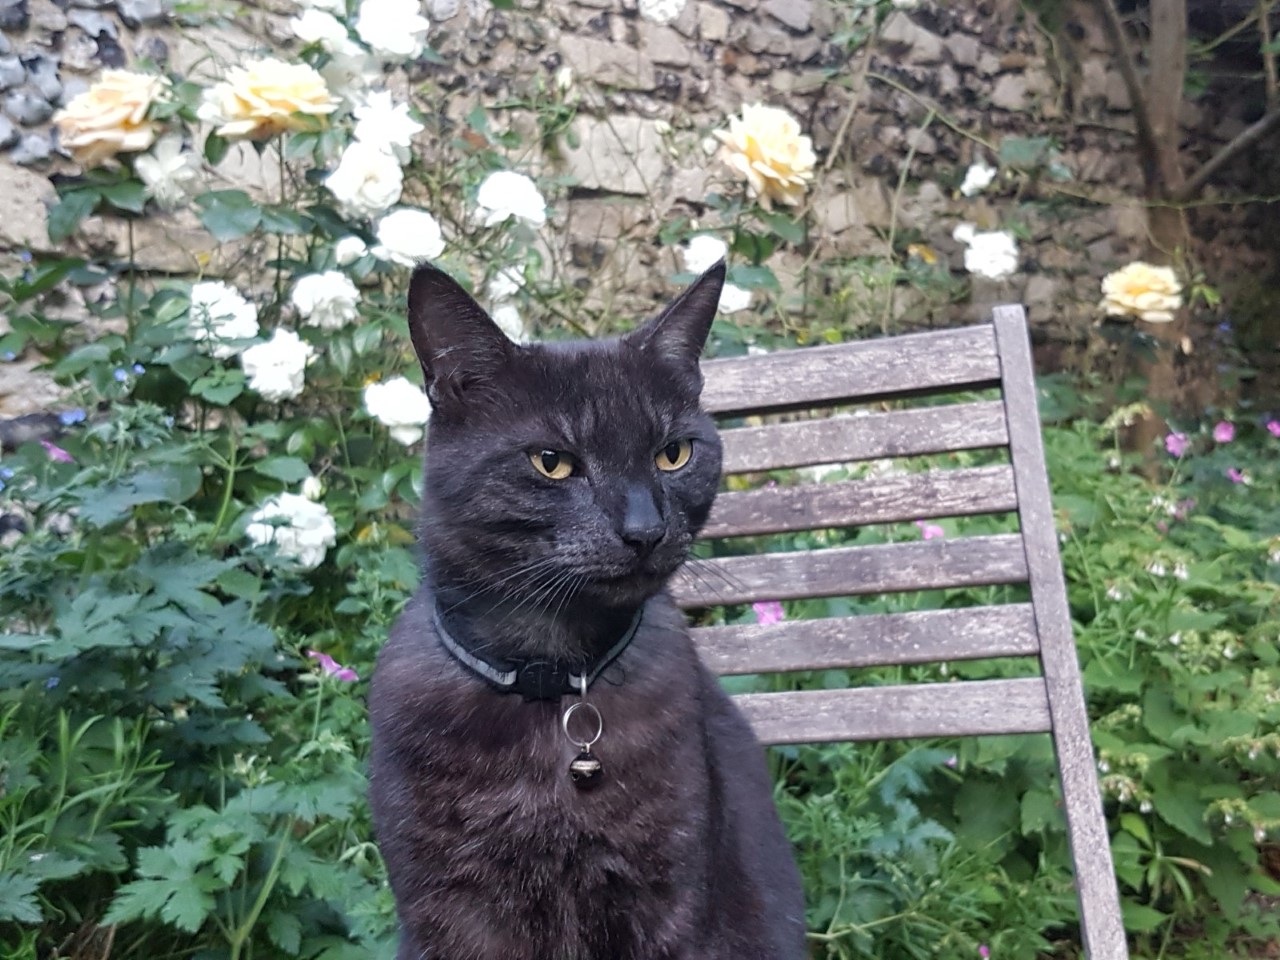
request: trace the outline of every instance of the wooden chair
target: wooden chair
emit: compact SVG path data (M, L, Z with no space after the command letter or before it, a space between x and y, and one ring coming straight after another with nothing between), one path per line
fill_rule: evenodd
M1085 951L1092 960L1126 960L1127 951L1050 501L1025 316L1021 306L996 307L992 324L704 363L704 407L723 420L826 408L827 416L772 417L763 425L722 428L726 475L836 463L1007 447L1007 464L940 469L841 482L769 487L720 494L703 533L708 540L991 513L1017 514L1019 533L720 557L687 567L671 586L678 603L687 609L765 601L849 596L1021 583L1029 585L1030 602L694 629L695 640L708 666L722 676L1038 655L1041 677L739 695L736 700L765 744L1047 732L1053 736L1075 870ZM856 416L829 416L834 405L994 389L1000 399L909 407Z

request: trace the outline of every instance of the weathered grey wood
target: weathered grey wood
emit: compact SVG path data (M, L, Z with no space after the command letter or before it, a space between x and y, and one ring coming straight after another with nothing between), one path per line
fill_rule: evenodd
M807 597L848 596L887 592L1014 583L1025 581L1027 572L1021 536L1012 534L958 539L944 539L907 543L717 558L688 563L670 583L670 592L678 604L686 608Z
M725 430L720 433L724 451L723 473L731 474L892 457L900 457L1003 446L1008 442L1002 401L985 401L882 412L856 416L838 416Z
M1025 318L1021 306L1008 306L995 309L994 326L1000 353L1012 462L1017 486L1033 607L1041 640L1041 654L1080 905L1082 933L1087 955L1093 960L1124 960L1128 955L1107 831L1097 779L1087 714L1057 542L1041 437L1033 367Z
M705 665L718 675L786 672L1034 655L1040 651L1031 605L1027 604L1001 605L783 622L775 625L746 624L693 629L692 638Z
M808 405L884 397L948 387L972 387L994 385L1000 377L991 326L983 325L831 346L782 351L764 356L712 360L701 364L705 380L702 396L703 407L711 413L778 410Z
M944 735L961 736L1045 732L1051 728L1044 679L1030 678L778 693L745 694L734 697L762 743L781 744L927 737Z
M838 483L823 483L760 489L719 495L700 536L705 539L884 523L921 519L1007 512L1016 509L1017 503L1012 471L1009 465L930 471Z

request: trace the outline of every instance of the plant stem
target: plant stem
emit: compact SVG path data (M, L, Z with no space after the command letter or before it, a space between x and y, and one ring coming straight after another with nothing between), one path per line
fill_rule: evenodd
M229 453L226 468L226 477L223 494L219 509L210 538L211 543L221 532L229 512L233 496L234 484L237 467L238 444L234 432L229 431L228 435Z
M295 822L295 818L289 817L266 876L263 881L257 897L248 914L234 932L229 947L229 960L239 960L241 952L270 896L278 877L285 850Z
M137 271L134 222L131 218L126 221L126 226L129 262L129 281L127 291L128 301L126 307L126 319L130 341L134 340L136 333L136 293Z

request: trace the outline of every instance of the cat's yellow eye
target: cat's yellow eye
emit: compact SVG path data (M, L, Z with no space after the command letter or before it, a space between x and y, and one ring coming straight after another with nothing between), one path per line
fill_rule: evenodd
M681 469L689 461L692 450L692 441L685 439L670 442L659 451L655 458L655 463L660 470L669 472Z
M575 468L575 461L567 454L559 451L549 450L541 450L530 453L530 459L535 469L543 476L555 480L563 480L573 475Z

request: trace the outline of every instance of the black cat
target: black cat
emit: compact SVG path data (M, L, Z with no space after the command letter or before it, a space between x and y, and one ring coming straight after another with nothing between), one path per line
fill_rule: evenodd
M723 263L708 271L656 318L621 339L518 346L508 341L473 299L442 271L425 265L413 273L408 321L433 404L428 436L422 536L427 582L403 613L380 657L369 697L373 728L371 796L376 829L399 909L402 960L794 960L806 956L801 883L773 804L763 754L749 727L696 656L684 620L662 588L682 562L716 495L722 455L712 420L700 410L698 358L714 316L725 273ZM564 710L584 699L585 705L562 727Z

